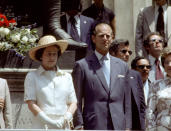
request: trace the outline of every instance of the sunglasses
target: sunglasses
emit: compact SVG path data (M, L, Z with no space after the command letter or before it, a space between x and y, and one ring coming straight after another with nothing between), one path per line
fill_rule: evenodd
M160 43L164 43L164 40L160 39L159 40L155 39L151 39L150 42L154 43L159 42Z
M126 54L128 51L129 55L132 55L132 51L128 50L122 50L119 52L123 52L121 53Z
M147 69L151 69L151 65L138 65L137 67L140 69L144 69L146 66Z

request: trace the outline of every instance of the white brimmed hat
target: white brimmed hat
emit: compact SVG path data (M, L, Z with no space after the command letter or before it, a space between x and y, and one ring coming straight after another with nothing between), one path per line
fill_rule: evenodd
M68 42L65 40L56 40L56 38L54 36L50 35L45 35L47 36L43 36L42 39L41 37L38 43L38 46L34 47L30 49L29 54L30 58L35 61L39 61L35 56L37 51L42 48L44 48L50 46L56 45L60 47L61 54L66 50L68 46Z

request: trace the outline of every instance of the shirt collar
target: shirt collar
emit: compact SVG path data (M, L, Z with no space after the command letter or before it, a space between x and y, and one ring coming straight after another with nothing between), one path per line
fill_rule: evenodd
M156 58L151 55L149 55L149 60L151 65L154 65L155 63ZM160 62L161 64L161 57L158 58Z
M37 70L38 74L40 75L46 71L41 64L40 66ZM57 69L56 75L57 73L57 76L62 75L65 73L61 70L60 69L57 65L56 67Z
M167 3L162 6L163 10L164 11L168 10L167 9ZM155 3L155 12L159 12L158 11L159 6Z
M99 61L100 61L103 56L104 55L100 54L97 50L95 50L95 54L97 57ZM106 55L107 60L111 59L110 58L109 51Z
M74 17L77 23L78 19L79 21L80 15L80 14L75 15ZM69 20L70 16L66 13L66 16L67 22L71 22Z

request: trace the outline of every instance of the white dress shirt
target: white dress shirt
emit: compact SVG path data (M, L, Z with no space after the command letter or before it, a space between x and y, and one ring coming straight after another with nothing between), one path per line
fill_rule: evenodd
M76 21L75 27L76 27L79 37L81 35L80 26L80 15L78 14L79 15L75 15L74 17ZM70 35L71 33L70 32L71 28L71 24L69 20L70 16L67 14L66 13L67 25L67 31Z
M147 106L147 102L149 93L149 86L150 88L149 83L150 85L148 78L143 85L144 85L143 91L144 90L145 103Z

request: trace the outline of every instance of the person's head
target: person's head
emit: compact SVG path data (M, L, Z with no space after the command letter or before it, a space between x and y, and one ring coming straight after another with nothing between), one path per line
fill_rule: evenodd
M103 7L104 3L103 5L103 0L93 0L96 6L100 8L101 7Z
M67 13L67 14L71 16L76 16L74 15L78 14L78 12L81 12L82 8L81 0L62 0L61 3L61 9L62 11Z
M157 5L161 6L167 3L167 0L154 0L154 1Z
M117 39L113 41L109 49L109 53L113 56L117 57L125 61L126 62L128 62L129 58L132 53L132 51L130 49L129 45L129 41L124 39Z
M165 48L164 49L161 56L161 61L166 73L167 73L168 76L171 77L171 46Z
M164 42L164 38L157 32L153 32L149 33L146 37L144 41L144 48L146 49L147 53L151 55L156 58L158 58L160 56L161 50L162 52L164 45L165 47Z
M104 55L108 53L109 49L110 46L113 40L113 32L111 26L105 23L97 23L94 27L92 36L92 40L95 45L95 49L101 54Z
M139 72L140 72L142 78L143 84L148 78L151 67L150 62L149 64L149 60L144 57L140 57L138 56L132 60L131 64L131 68Z
M57 41L55 37L51 35L46 35L48 36L44 36L41 38L40 39L38 43L38 46L34 47L31 50L30 48L29 54L30 58L35 61L41 62L41 63L44 68L44 69L49 70L54 70L56 67L58 57L65 51L68 45L67 41L63 40L59 40Z

